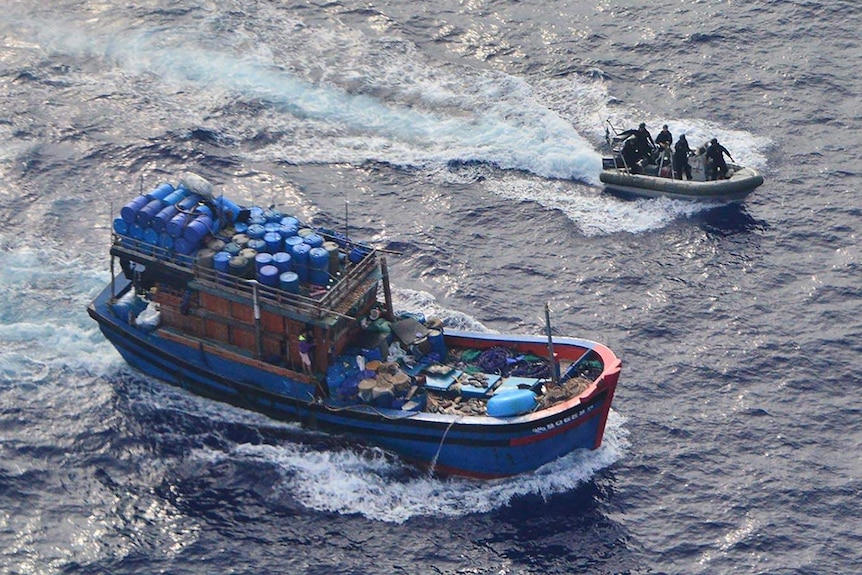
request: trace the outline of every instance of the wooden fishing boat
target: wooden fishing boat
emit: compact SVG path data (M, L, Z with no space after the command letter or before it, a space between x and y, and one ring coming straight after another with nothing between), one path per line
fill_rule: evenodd
M450 330L433 318L393 311L385 253L328 230L313 230L272 208L241 207L222 197L213 197L197 177L186 177L176 186L167 183L129 202L115 221L110 251L112 280L88 307L89 314L127 362L141 372L204 396L382 447L438 474L491 479L528 472L576 449L595 449L600 446L622 363L607 346L588 340L547 335L508 335ZM115 274L117 260L123 273Z

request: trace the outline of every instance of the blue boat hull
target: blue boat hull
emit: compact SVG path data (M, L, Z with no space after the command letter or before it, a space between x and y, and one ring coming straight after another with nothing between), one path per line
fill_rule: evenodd
M547 409L521 416L503 418L447 415L379 408L366 405L340 406L316 394L317 383L297 373L238 354L232 354L217 346L161 330L145 331L116 317L110 307L111 295L128 288L127 282L118 282L112 291L110 284L90 305L88 311L98 323L102 332L129 364L144 373L197 394L263 413L278 420L297 421L309 428L333 431L355 440L379 446L442 475L454 474L478 478L504 477L531 471L576 449L594 449L600 445L620 368L618 360L608 366L592 389L578 397ZM528 336L507 336L466 333L446 334L451 340L480 341L494 340L523 341L534 339L537 346L542 342L540 338ZM578 345L582 355L584 345L600 345L572 339L570 345ZM554 344L564 353L567 337Z

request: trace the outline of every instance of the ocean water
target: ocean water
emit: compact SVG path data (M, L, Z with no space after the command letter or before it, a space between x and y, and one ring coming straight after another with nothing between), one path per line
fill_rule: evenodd
M683 0L665 3L555 0L442 2L199 2L155 0L133 3L5 0L0 13L0 503L0 572L9 574L386 573L485 574L841 574L862 572L862 445L860 265L862 81L858 76L862 6L852 0ZM530 475L488 483L430 478L388 454L189 395L129 369L86 315L85 306L110 277L107 254L111 216L138 190L190 170L202 174L233 199L282 208L401 254L389 257L397 306L417 308L462 328L541 333L545 301L550 303L555 332L604 341L623 359L624 369L604 445L598 451L573 454ZM695 144L717 136L737 161L761 169L767 182L742 204L697 204L664 200L621 201L597 187L607 121L620 129L645 121L655 134L663 123Z

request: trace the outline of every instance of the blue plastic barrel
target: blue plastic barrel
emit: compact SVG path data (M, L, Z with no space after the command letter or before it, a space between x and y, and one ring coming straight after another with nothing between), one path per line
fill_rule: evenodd
M278 252L272 255L272 259L273 265L276 265L281 273L291 271L292 267L291 258L290 254L286 252Z
M299 293L299 277L297 273L291 271L280 274L279 279L279 288L290 293Z
M284 239L285 238L297 235L299 229L297 225L287 225L282 223L278 225L278 230Z
M161 201L165 199L169 194L173 192L175 188L172 184L166 182L161 184L149 192L147 195L151 199L156 199Z
M329 266L329 252L325 249L321 247L312 247L308 252L308 265L310 270L323 270L328 272Z
M256 271L259 273L262 267L272 265L273 258L272 254L264 252L265 253L257 253L254 258Z
M234 224L240 211L238 204L222 196L215 199L215 203L218 213L219 219L229 224Z
M446 359L448 352L444 339L443 331L439 330L433 329L429 331L427 338L431 348L431 352L440 356L441 361Z
M308 267L307 267L310 248L309 244L299 243L291 247L291 253L293 265L293 269L299 276L300 281L304 282L308 280Z
M284 216L280 221L281 224L287 226L296 226L298 231L299 225L299 220L292 216Z
M280 223L276 222L267 221L264 225L264 229L266 233L273 232L278 232L281 225Z
M113 224L113 231L120 235L127 235L129 226L127 222L121 217L114 219Z
M304 236L304 242L314 248L322 247L324 241L323 237L315 233L312 233Z
M144 195L138 196L121 208L121 217L128 225L136 222L137 213L152 200Z
M272 231L266 233L263 238L266 244L266 251L270 253L275 253L281 251L283 246L282 242L282 238L280 234L276 231Z
M201 214L207 216L215 222L216 219L210 207L204 204L198 204L193 210L193 214Z
M255 225L264 226L267 220L266 219L262 212L261 213L257 213L253 211L250 216L248 222L249 226Z
M213 227L213 220L208 216L202 214L197 216L194 220L187 225L183 231L183 238L196 247L201 243L206 236L210 234Z
M266 233L263 225L261 224L255 223L248 226L247 235L252 239L262 239Z
M174 245L174 238L166 232L162 232L159 236L158 246L166 250L172 250Z
M129 226L129 234L133 239L138 240L143 240L144 228L136 223L134 223Z
M325 286L328 284L330 277L327 269L319 270L310 269L308 272L308 281L312 284L319 286Z
M194 244L184 237L180 237L175 239L173 248L176 253L184 255L191 255L198 248L197 244Z
M213 256L213 266L216 271L225 274L229 273L229 261L233 256L229 252L224 251L218 252Z
M146 205L139 210L136 216L136 223L145 228L150 226L150 222L161 209L165 207L164 201L158 199L154 199L149 201Z
M284 215L278 210L274 208L265 209L263 214L267 222L273 222L278 223L282 219Z
M175 238L181 237L184 229L190 219L190 215L185 213L180 212L168 221L165 228L168 234Z
M348 258L351 263L358 263L364 259L371 251L370 249L363 247L355 247L349 252Z
M178 209L173 205L167 205L160 210L151 220L150 225L153 229L160 233L166 230L166 226L171 219L178 214Z
M185 188L179 188L170 193L169 195L164 198L164 202L168 205L174 205L182 201L189 193Z
M190 193L177 204L180 210L189 212L195 209L200 201L200 195Z
M537 403L536 394L532 391L528 389L514 389L500 392L491 397L487 403L487 415L493 417L508 417L527 413L535 409Z
M262 284L272 287L278 287L280 284L280 275L276 266L270 265L265 265L257 272L257 280Z
M246 223L242 222L236 222L234 225L234 229L236 233L246 233L248 229L248 225Z
M304 243L303 238L297 235L292 236L284 237L285 252L291 253L293 246Z
M142 240L149 245L158 246L159 233L155 230L150 227L144 229Z

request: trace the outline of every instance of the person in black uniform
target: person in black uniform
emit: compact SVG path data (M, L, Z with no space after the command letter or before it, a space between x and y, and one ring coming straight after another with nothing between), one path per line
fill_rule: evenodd
M724 159L725 154L732 161L734 160L728 150L721 145L715 137L711 141L706 153L707 157L711 162L710 173L710 179L724 179L728 171L727 165Z
M676 179L683 179L683 174L685 174L685 179L692 180L691 168L688 162L688 157L692 155L693 153L688 144L686 137L682 134L674 147L673 164L674 173Z
M656 146L654 141L650 133L647 129L645 123L640 123L638 130L631 129L621 132L617 137L625 140L630 137L635 137L635 150L639 159L643 159L645 163L649 163L655 150Z
M673 136L669 130L667 125L663 125L662 130L655 139L656 145L661 146L666 143L668 148L672 145L673 141Z

